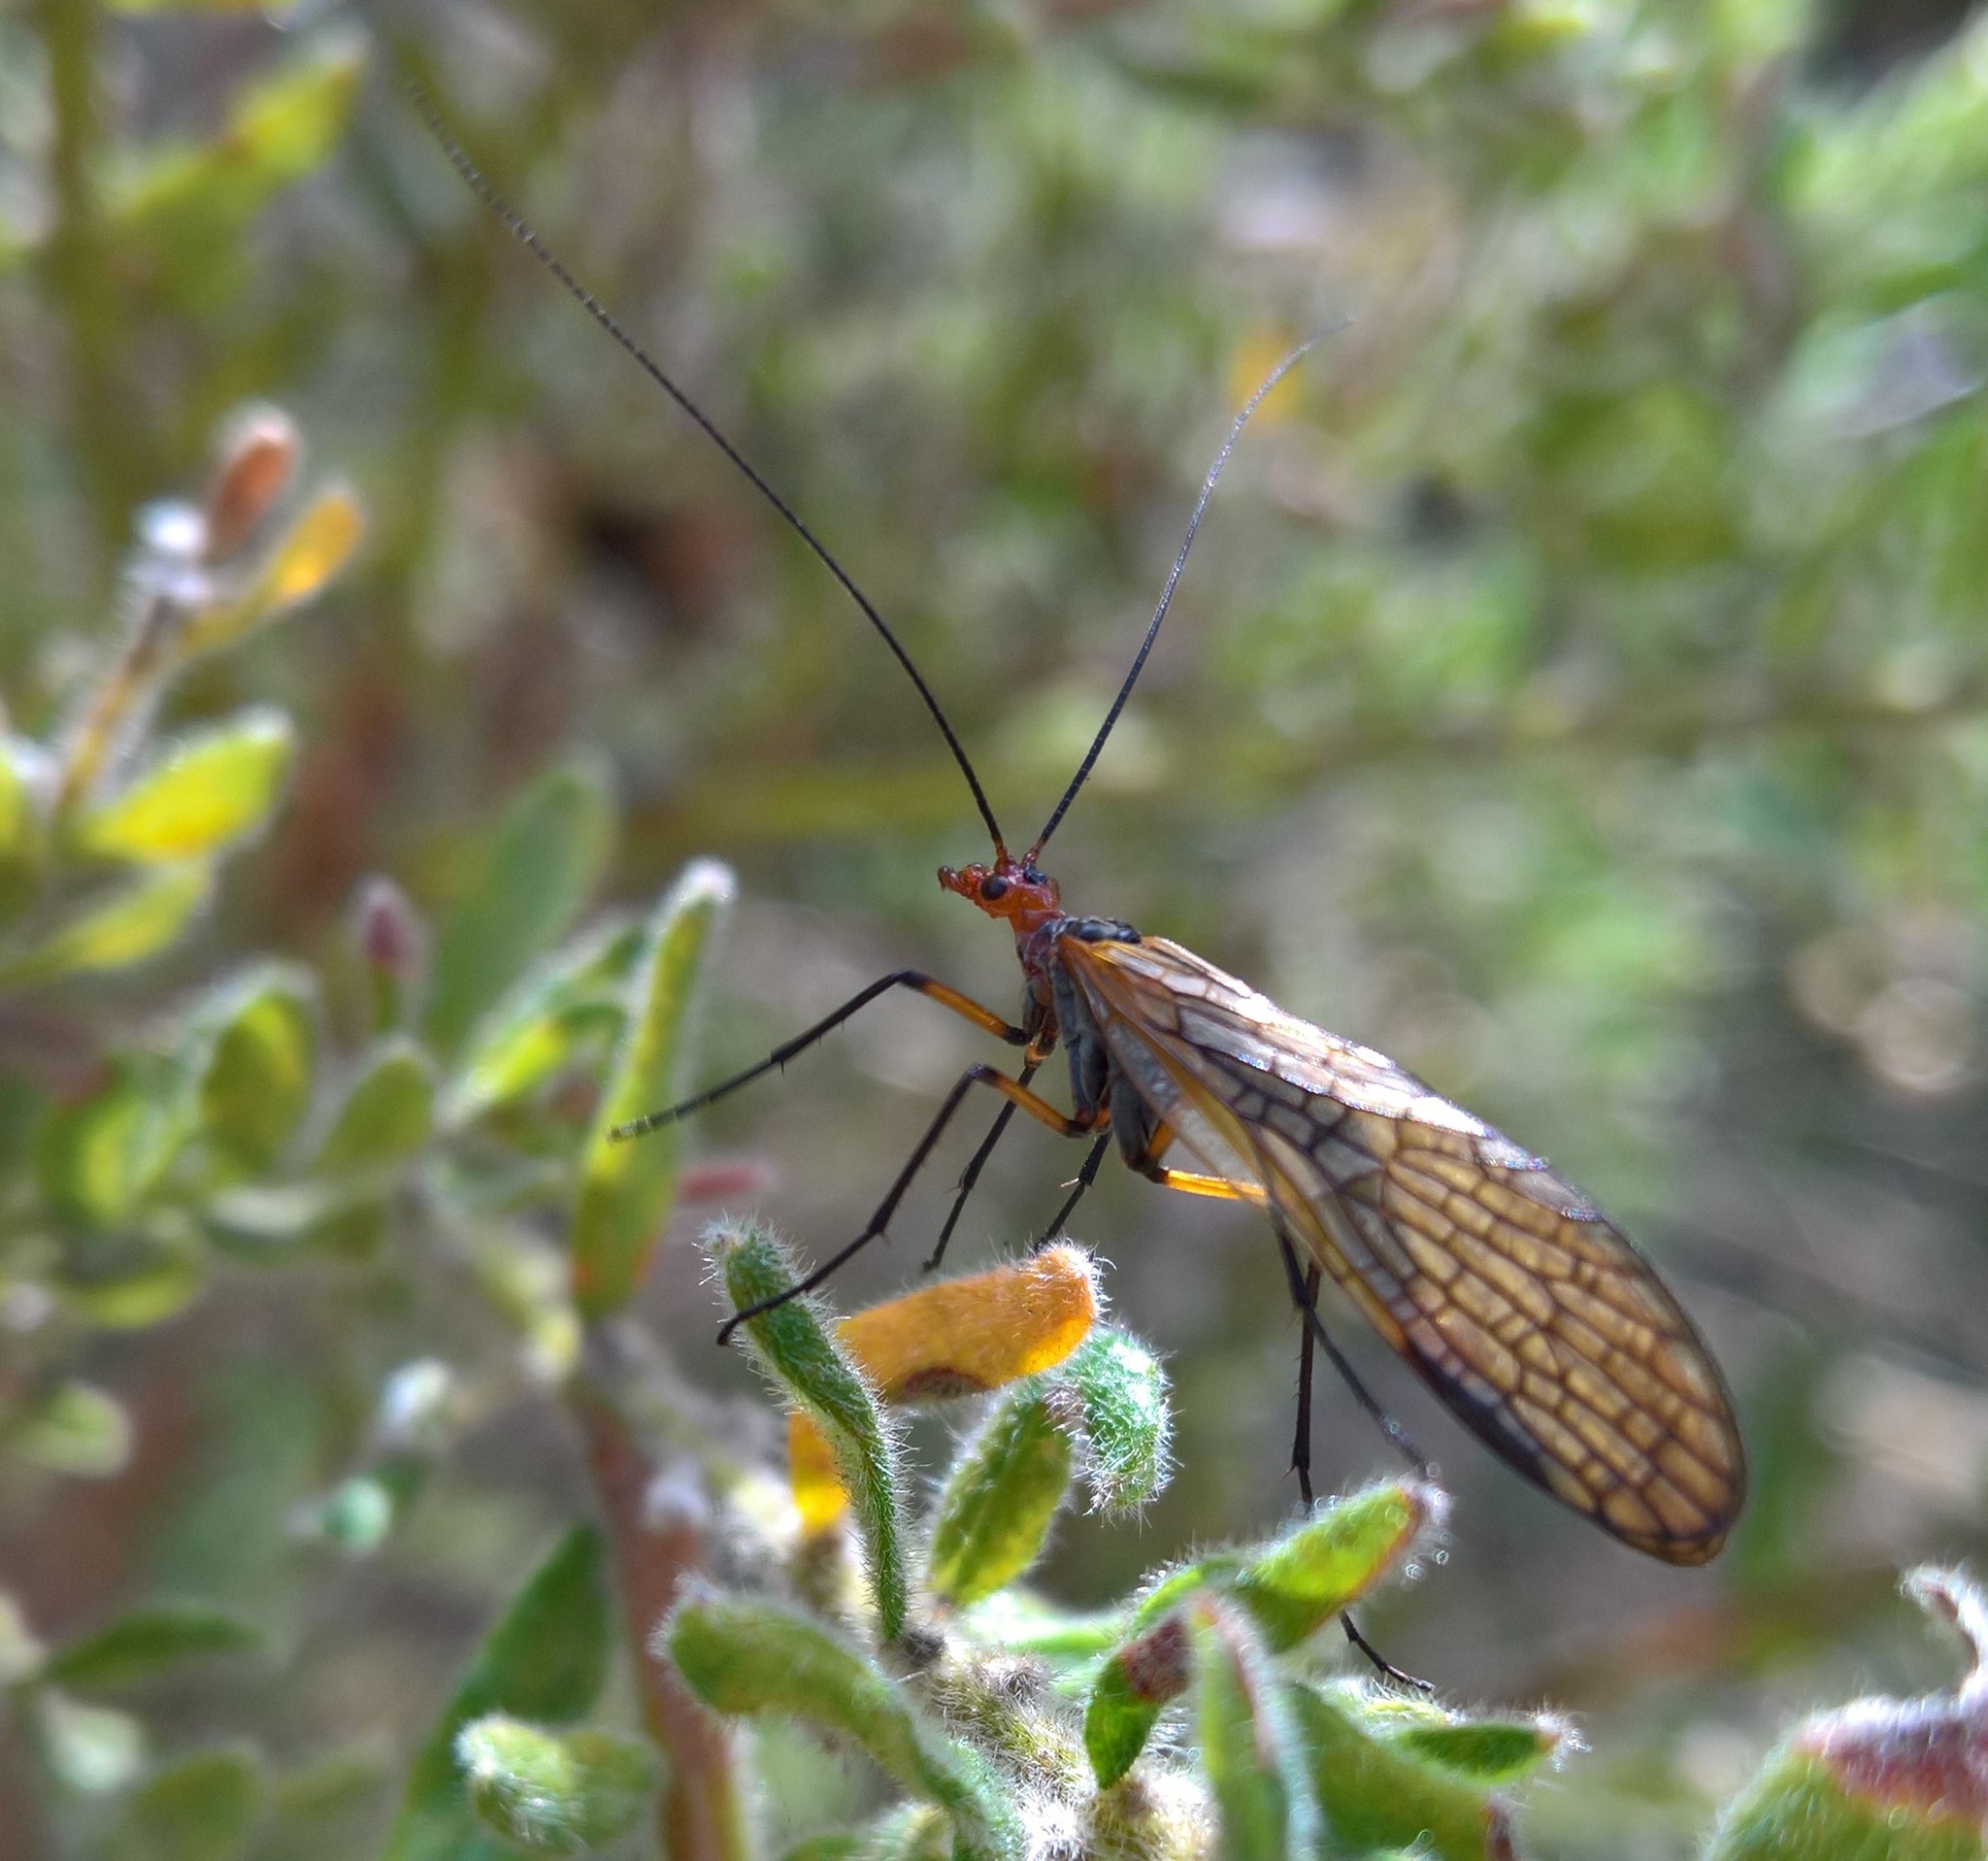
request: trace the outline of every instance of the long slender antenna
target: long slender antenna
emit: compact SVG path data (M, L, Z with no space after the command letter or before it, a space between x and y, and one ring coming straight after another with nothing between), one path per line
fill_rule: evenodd
M1168 612L1197 532L1224 468L1246 424L1271 392L1321 338L1314 336L1286 355L1257 388L1236 417L1227 438L1207 476L1182 541L1155 611L1130 669L1074 778L1022 862L1030 865L1055 831L1094 767L1140 677Z
M830 572L889 648L932 715L964 777L1000 857L1006 858L1005 842L989 802L963 747L931 689L894 632L831 552L791 507L747 461L699 406L673 381L605 307L567 268L480 171L449 130L426 89L410 78L402 80L412 104L459 175L489 211L735 466Z

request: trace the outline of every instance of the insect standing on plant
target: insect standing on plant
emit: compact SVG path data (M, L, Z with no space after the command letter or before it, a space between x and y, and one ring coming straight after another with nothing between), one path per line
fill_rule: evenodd
M941 869L940 884L1011 926L1026 986L1018 1024L917 971L887 975L749 1070L615 1132L630 1138L706 1107L794 1057L889 989L912 989L1023 1051L1017 1077L976 1064L957 1080L864 1230L785 1296L812 1288L887 1227L908 1187L976 1086L1007 1101L967 1170L930 1265L936 1265L982 1165L1016 1109L1062 1135L1092 1143L1071 1195L1044 1237L1052 1238L1095 1177L1113 1138L1126 1164L1166 1188L1250 1204L1270 1220L1306 1328L1294 1464L1309 1499L1309 1391L1314 1340L1390 1438L1419 1467L1423 1456L1364 1387L1325 1331L1315 1307L1326 1274L1453 1414L1517 1471L1627 1545L1675 1564L1702 1564L1721 1548L1744 1499L1743 1447L1721 1375L1687 1315L1625 1235L1545 1164L1373 1050L1310 1026L1182 947L1112 919L1070 914L1038 860L1096 764L1154 645L1218 478L1251 414L1305 351L1287 356L1239 415L1204 483L1174 565L1131 668L1073 780L1026 852L1012 856L970 760L926 682L881 616L813 533L494 191L418 94L414 101L453 163L493 212L751 482L837 579L902 665L945 738L993 844L992 863ZM1060 1044L1068 1053L1073 1110L1063 1113L1030 1089L1035 1073Z

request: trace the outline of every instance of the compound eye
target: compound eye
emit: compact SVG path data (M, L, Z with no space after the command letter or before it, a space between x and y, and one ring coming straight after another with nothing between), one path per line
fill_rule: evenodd
M996 901L1005 895L1009 887L1009 881L998 876L990 876L981 882L980 895L984 901Z

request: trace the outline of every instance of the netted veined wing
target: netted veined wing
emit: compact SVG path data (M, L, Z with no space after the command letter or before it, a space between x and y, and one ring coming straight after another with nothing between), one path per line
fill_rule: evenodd
M1069 937L1057 945L1112 1055L1151 1108L1209 1173L1260 1186L1275 1217L1313 1256L1450 1411L1515 1468L1626 1543L1674 1564L1703 1563L1721 1547L1744 1498L1743 1447L1722 1377L1689 1318L1626 1236L1543 1163L1374 1051L1309 1025L1186 949L1160 939L1091 943Z

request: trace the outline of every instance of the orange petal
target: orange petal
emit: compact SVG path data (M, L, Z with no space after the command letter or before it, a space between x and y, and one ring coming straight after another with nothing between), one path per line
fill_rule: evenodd
M834 1454L829 1443L810 1416L796 1410L788 1415L788 1447L790 1483L804 1537L812 1537L836 1524L847 1510L847 1496L839 1479Z
M938 1400L989 1391L1063 1361L1081 1344L1097 1318L1098 1304L1091 1261L1081 1250L1063 1245L981 1274L932 1284L845 1318L837 1327L842 1343L886 1402L902 1404Z
M1099 1313L1092 1262L1079 1248L1060 1246L978 1275L938 1282L853 1314L838 1324L839 1340L886 1403L924 1403L984 1392L1061 1363L1085 1340ZM811 1419L797 1412L788 1417L789 1475L804 1535L812 1536L837 1523L847 1506L830 1445Z

